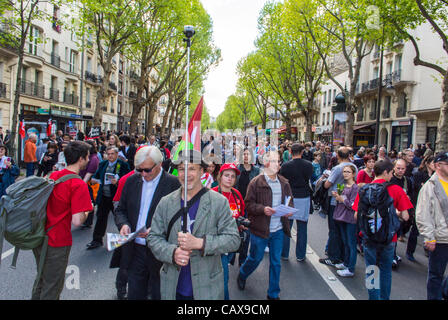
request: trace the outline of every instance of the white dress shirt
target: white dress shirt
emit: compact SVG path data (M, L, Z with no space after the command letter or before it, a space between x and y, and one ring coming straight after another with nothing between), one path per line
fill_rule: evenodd
M155 191L159 183L163 170L161 170L157 177L152 180L148 182L142 176L143 183L142 188L141 201L138 221L137 224L136 231L145 226L146 226L146 222L150 207ZM142 245L146 245L146 239L137 237L135 240L135 242Z

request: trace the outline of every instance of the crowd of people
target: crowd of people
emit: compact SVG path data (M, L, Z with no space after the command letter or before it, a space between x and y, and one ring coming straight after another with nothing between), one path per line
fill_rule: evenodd
M173 141L152 136L147 141L141 136L110 133L102 133L99 138L83 142L58 132L36 147L36 136L30 135L25 147L26 176L33 175L37 163L38 175L47 175L54 180L68 174L78 174L82 180L70 180L55 187L48 203L48 228L49 247L54 249L46 262L37 292L32 294L34 299L58 299L62 289L61 281L72 243L70 222L85 229L92 228L96 216L92 241L87 244L87 251L102 247L109 215L113 213L117 230L123 237L139 230L138 238L113 252L111 267L118 268L116 286L118 299L231 299L228 288L229 265L239 261L237 284L241 291L263 259L265 252L269 252L269 269L267 299L280 300L281 260L290 260L291 231L296 220L296 238L295 259L302 264L306 261L308 217L316 211L328 219L328 239L320 262L336 269L339 277L353 277L358 256L364 256L366 267L375 266L379 269L380 286L368 289L369 299L389 300L393 269L397 270L402 260L396 253L397 241L407 241L406 260L414 262L418 236L423 235L425 254L429 257L427 291L428 299L441 299L446 281L443 277L448 259L448 153L444 152L435 155L429 144L388 153L385 147L361 148L355 152L350 146L333 146L327 143L282 141L276 148L267 140L259 143L253 151L246 142L238 144L235 138L230 145L222 144L223 161L219 161L218 150L213 137L202 146L202 154L191 150L187 159L183 150L178 156L188 163L187 185L184 185L186 168L184 161L172 162L171 155L181 140ZM0 144L3 183L18 175L18 169L6 155L8 150ZM373 240L385 227L390 234L381 243ZM281 206L289 207L291 212L276 213ZM380 213L379 222L370 216L374 210ZM398 224L397 229L391 230L395 220ZM65 222L51 225L56 220ZM184 200L184 188L188 196Z

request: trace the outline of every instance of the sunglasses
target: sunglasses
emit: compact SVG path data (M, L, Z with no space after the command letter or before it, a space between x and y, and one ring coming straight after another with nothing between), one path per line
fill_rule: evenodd
M157 165L152 166L154 167L147 169L149 168L137 168L136 171L140 173L142 173L144 171L146 173L151 173L152 171Z

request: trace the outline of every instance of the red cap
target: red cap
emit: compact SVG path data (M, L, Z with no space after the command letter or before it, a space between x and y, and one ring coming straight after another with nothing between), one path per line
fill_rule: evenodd
M239 170L234 163L225 163L227 164L223 164L220 169L220 173L226 170L234 170L236 173L236 175L240 175L240 171Z

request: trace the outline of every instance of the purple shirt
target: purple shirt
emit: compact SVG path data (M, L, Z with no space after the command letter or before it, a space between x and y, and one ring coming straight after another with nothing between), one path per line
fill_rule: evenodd
M343 203L337 202L337 204L333 214L333 219L337 221L345 222L351 224L356 224L356 221L354 217L354 211L352 208L354 202L358 193L359 188L355 183L350 187L345 187L342 193L343 196L345 196L345 199Z
M85 176L88 173L94 174L97 170L99 165L99 160L97 154L90 154L89 159L88 165L87 165L86 169L80 171L80 176L83 180Z
M188 266L182 267L179 276L177 286L177 293L183 296L188 297L193 297L193 290L191 276L191 266L189 261ZM187 231L192 233L193 228L198 209L199 208L200 198L190 207L188 214L188 222ZM181 207L183 207L183 200L181 200ZM183 222L183 216L181 220Z

